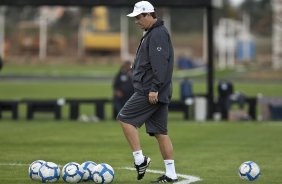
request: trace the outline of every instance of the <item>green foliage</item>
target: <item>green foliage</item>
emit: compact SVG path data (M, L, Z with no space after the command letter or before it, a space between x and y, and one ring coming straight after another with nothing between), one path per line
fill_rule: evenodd
M6 120L1 120L0 125L0 173L1 183L10 184L32 184L37 182L31 181L28 176L28 166L33 160L41 159L63 165L71 161L75 161L81 163L88 160L92 160L98 163L105 162L113 166L116 174L114 183L119 184L132 184L137 183L135 171L130 171L122 169L122 167L132 167L133 160L131 151L122 133L122 131L118 123L109 121L98 123L83 123L64 121L59 123L41 120L29 122L23 121L18 122ZM203 180L196 183L206 184L226 184L243 183L237 174L237 170L240 164L245 161L250 160L257 162L261 168L261 177L254 183L261 184L269 183L274 184L279 184L282 179L281 174L282 168L281 164L282 140L281 132L282 130L280 123L267 122L262 123L230 122L217 123L213 122L205 123L190 123L179 121L170 121L169 128L169 133L174 144L176 168L177 173L198 176ZM158 170L164 170L163 160L160 155L155 139L149 136L144 133L145 129L141 127L140 134L144 153L152 158L152 163L149 169ZM138 183L148 183L160 175L147 173L144 179ZM15 163L24 164L19 166L7 165ZM58 183L63 183L61 178Z
M267 0L246 0L248 1L244 1L240 8L240 11L244 13L248 13L249 16L250 14L251 20L251 24L252 30L262 35L271 35L272 31L272 6L271 1Z

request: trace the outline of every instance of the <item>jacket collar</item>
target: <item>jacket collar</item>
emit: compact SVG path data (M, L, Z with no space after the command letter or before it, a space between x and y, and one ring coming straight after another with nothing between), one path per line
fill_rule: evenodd
M145 34L144 34L143 38L147 35L149 35L147 34L155 28L163 25L164 25L164 21L158 18L156 22L147 30L145 30Z
M162 26L164 23L164 21L158 18L156 22L152 25L153 26L149 28L148 31L149 31L155 28L156 27Z

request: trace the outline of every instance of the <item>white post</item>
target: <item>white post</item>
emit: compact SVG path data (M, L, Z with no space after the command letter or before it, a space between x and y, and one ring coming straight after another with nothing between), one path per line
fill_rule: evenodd
M235 64L235 45L236 43L235 36L236 38L235 33L235 24L236 24L233 20L229 19L231 20L228 20L227 28L228 40L225 40L228 42L227 53L227 65L229 68L233 68Z
M44 60L46 58L47 52L47 19L43 17L41 17L39 21L39 31L40 29L39 37L40 35L39 44L39 58L40 60Z
M272 47L272 66L274 70L278 70L278 69L282 68L282 17L282 0L274 0L272 1L273 9L273 26Z
M129 25L128 20L124 11L123 10L120 16L120 29L121 45L120 50L121 58L124 62L124 60L128 60L130 58L129 49L129 39L128 37L129 33L128 29Z
M78 40L77 39L78 43L78 56L80 57L84 56L84 31L85 27L84 29L85 25L83 24L85 24L84 20L82 20L79 25L77 38Z
M222 70L226 68L226 45L227 47L226 40L226 31L227 33L226 24L226 19L220 19L217 31L216 32L217 35L216 38L217 39L216 42L218 46L218 68Z
M0 7L0 55L3 59L5 56L5 13L6 7L2 7L4 6Z
M170 35L171 33L171 18L170 13L168 9L164 9L163 19L166 27L169 33Z
M250 33L250 17L247 13L243 14L243 23L241 25L242 27L241 28L243 35L243 51L247 61L251 61L252 57L251 59L251 48L250 44L252 40L252 37Z

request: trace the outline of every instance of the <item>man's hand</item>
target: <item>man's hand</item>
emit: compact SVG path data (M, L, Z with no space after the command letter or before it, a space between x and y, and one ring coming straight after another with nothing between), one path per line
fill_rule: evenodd
M152 104L156 104L158 101L158 92L149 92L149 96L148 94L149 98L149 103Z

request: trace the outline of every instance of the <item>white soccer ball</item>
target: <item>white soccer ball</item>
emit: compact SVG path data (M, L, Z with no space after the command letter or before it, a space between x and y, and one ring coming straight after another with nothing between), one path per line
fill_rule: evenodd
M72 162L68 163L63 167L62 172L62 177L65 182L72 183L78 183L83 180L82 179L84 174L84 172L81 166L81 165L75 162Z
M83 179L83 181L90 181L92 179L93 171L94 173L94 168L97 164L95 162L91 161L87 161L81 164L81 165L84 172Z
M109 165L105 163L102 163L95 166L93 175L92 176L93 181L98 184L111 183L113 181L114 177L114 172L113 168Z
M40 181L41 179L38 174L39 170L39 169L42 165L46 163L46 161L42 160L37 160L33 162L32 162L29 167L29 177L34 180Z
M39 169L38 175L40 178L40 179L43 183L50 182L54 182L58 181L58 180L60 176L60 169L57 164L56 164L52 162L46 162L46 163L42 165Z
M260 169L259 167L255 162L251 161L247 161L243 163L242 163L240 167L239 166L239 170L238 173L241 179L252 181L256 180L260 175Z

